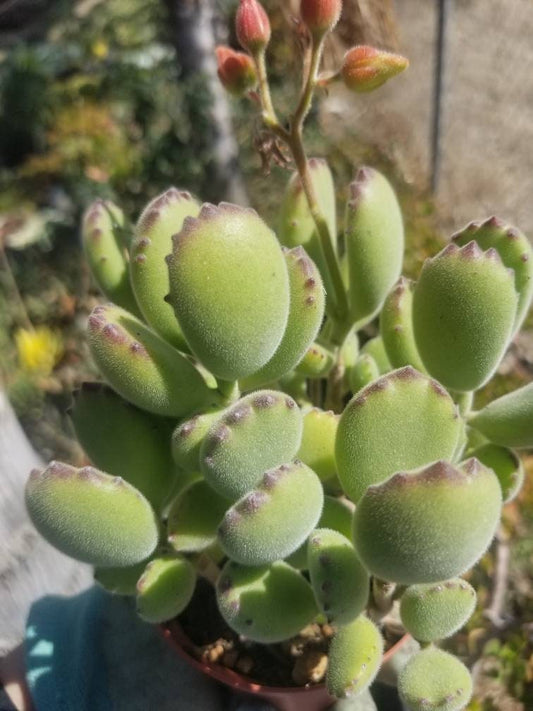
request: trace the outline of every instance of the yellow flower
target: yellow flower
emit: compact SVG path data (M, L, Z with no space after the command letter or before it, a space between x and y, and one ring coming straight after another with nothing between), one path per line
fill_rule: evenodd
M93 56L99 59L104 59L108 54L109 49L107 43L102 40L97 40L92 44L91 49Z
M63 345L60 336L45 326L41 326L34 329L35 330L21 329L17 330L14 337L17 350L20 367L27 372L46 376L50 374L61 358L63 354Z

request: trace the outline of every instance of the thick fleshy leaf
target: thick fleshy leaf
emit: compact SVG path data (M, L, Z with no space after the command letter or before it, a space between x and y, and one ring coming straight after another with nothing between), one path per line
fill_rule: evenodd
M94 570L94 580L108 592L112 594L134 596L137 592L137 584L146 567L146 561L142 562L132 566L122 567L99 567Z
M337 531L325 528L316 528L310 536L308 543L308 566L310 579L318 606L327 617L330 622L338 626L345 625L356 619L365 610L369 593L369 575L360 561L350 540Z
M497 251L492 248L483 253L475 241L460 249L452 243L433 258L426 260L415 288L413 302L413 322L417 348L427 371L446 387L461 392L476 390L488 381L496 369L508 345L511 336L517 308L517 297L513 272L504 265Z
M175 188L171 188L155 198L146 206L139 219L135 229L135 236L130 249L131 258L130 267L131 280L136 299L147 322L158 334L181 350L188 348L171 305L165 299L169 292L169 276L165 258L172 250L172 236L181 231L185 217L196 217L200 210L200 205L188 192L180 191Z
M417 349L414 334L412 314L412 306L414 283L402 277L386 298L380 316L380 331L389 361L396 368L410 365L421 372L426 372Z
M140 408L159 415L171 417L186 416L203 407L216 406L220 399L214 391L209 389L202 375L188 358L176 350L129 313L112 304L95 307L89 319L88 339L93 357L101 372L115 390L127 400Z
M388 293L400 275L402 265L404 245L404 233L402 216L396 196L390 184L383 175L371 168L365 167L359 170L354 181L350 184L350 199L346 208L345 232L346 256L349 275L349 296L352 319L356 322L365 323L379 311Z
M277 229L280 241L284 245L290 249L302 245L320 271L328 294L332 293L332 284L323 251L313 218L309 209L307 199L297 172L294 172L288 182L281 207ZM309 172L321 210L325 217L328 226L333 252L337 252L337 233L335 188L329 166L325 160L317 158L311 158L308 162Z
M520 457L513 451L504 447L489 443L481 446L470 452L470 456L477 458L483 464L494 471L500 483L502 490L504 504L513 500L521 489L525 477L524 470Z
M335 360L334 356L328 349L317 343L313 343L308 349L295 369L297 373L310 378L321 378L327 376L334 364Z
M173 252L167 259L170 279L170 300L184 335L193 353L216 377L229 381L243 378L254 373L266 364L274 354L284 334L289 312L289 277L281 248L274 234L252 209L222 203L217 207L205 203L197 218L186 218L183 228L173 239Z
M354 621L338 630L333 639L330 646L326 683L329 693L339 699L356 696L368 688L376 676L382 661L383 653L383 639L379 630L373 622L363 615Z
M357 394L363 388L378 379L380 375L380 371L373 357L367 353L362 353L355 364L350 368L348 379L350 389L353 394Z
M373 358L378 367L380 375L382 375L393 370L394 368L389 359L383 339L380 334L365 343L361 350L361 354L368 354Z
M339 419L339 416L331 411L325 411L315 407L305 413L303 420L303 431L301 443L297 457L306 464L319 476L322 481L326 481L336 475L335 448L335 441Z
M430 642L444 639L452 635L464 625L473 613L476 605L476 594L474 589L465 581L459 578L433 584L421 584L408 587L402 596L400 606L401 619L407 631L416 639L422 642Z
M277 562L268 567L252 567L242 566L230 561L224 566L217 583L217 600L220 612L226 621L237 633L257 642L274 643L287 639L295 635L315 618L318 612L311 587L302 575L285 563Z
M97 566L130 566L144 560L151 554L158 542L158 525L150 505L139 491L119 477L113 477L91 467L77 468L58 462L53 462L45 469L32 471L26 486L26 505L32 521L40 534L60 551L78 560Z
M220 494L234 501L255 487L266 470L293 459L300 445L302 430L302 415L294 400L284 393L271 390L260 390L243 397L227 409L206 434L200 450L201 469L207 482Z
M457 467L441 461L420 470L396 474L385 483L369 487L357 506L354 516L354 539L356 549L363 563L373 574L382 579L403 584L438 582L462 574L472 566L486 550L494 535L500 518L502 501L501 489L495 474L473 458Z
M200 450L205 437L212 425L219 419L223 412L222 409L207 412L197 415L190 419L180 423L175 429L172 435L171 446L173 459L176 465L182 470L188 472L200 472L201 467L200 462Z
M317 475L304 464L300 462L292 462L267 471L256 489L247 494L228 510L219 528L219 540L223 549L231 559L244 565L258 566L282 559L294 552L304 541L317 524L321 514L323 505L323 490Z
M518 300L517 311L513 333L518 331L527 314L533 295L533 249L528 239L520 230L500 220L496 217L491 217L482 223L472 222L452 237L453 241L460 246L464 246L473 240L484 250L495 248L505 266L513 270Z
M123 236L124 229L124 216L121 209L110 201L98 200L89 206L84 215L82 223L82 240L86 257L95 280L105 296L118 305L137 315L139 311L130 282L125 240Z
M472 695L473 686L469 671L460 661L450 654L434 647L430 647L412 656L400 673L398 684L400 696L408 711L461 711L468 703Z
M336 441L336 458L339 478L346 494L355 502L362 496L369 485L384 481L397 471L411 469L441 459L449 459L454 454L462 428L462 424L451 396L434 380L407 366L381 377L357 393L347 406L339 422Z
M168 541L177 552L195 552L204 550L216 542L217 530L228 507L228 501L216 493L205 481L197 481L176 497L169 510L167 523Z
M469 424L488 438L491 442L503 446L515 448L533 447L533 382L492 402L470 418Z
M294 368L302 359L318 333L324 316L325 300L325 293L320 272L301 246L284 252L289 277L290 293L290 304L287 325L282 340L272 358L258 371L241 382L241 390L248 390L274 382Z
M143 620L153 623L159 623L167 621L173 618L185 609L192 597L196 582L196 573L194 567L185 557L163 556L153 560L147 565L143 574L137 584L137 612Z
M70 413L77 437L92 463L98 468L114 476L120 476L138 489L159 512L173 484L175 475L169 444L171 425L168 421L140 410L124 400L108 387L98 383L83 383L81 389L75 392L73 406Z
M326 495L324 498L324 503L321 515L317 527L330 529L337 531L351 541L352 536L354 505L344 499ZM308 568L307 549L307 539L296 551L286 558L286 562L297 569L304 570Z

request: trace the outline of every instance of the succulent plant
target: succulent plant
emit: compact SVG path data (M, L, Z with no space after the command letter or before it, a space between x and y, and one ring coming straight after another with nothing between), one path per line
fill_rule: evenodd
M88 345L105 383L87 384L76 394L71 414L76 433L92 465L79 469L59 462L31 474L26 491L27 508L38 531L63 552L95 566L95 579L110 592L135 596L140 617L159 624L176 616L190 603L198 574L212 582L221 615L237 635L267 645L286 640L315 620L333 626L326 683L331 694L341 699L364 692L379 671L387 625L400 623L427 647L410 660L400 676L400 694L409 711L454 711L464 708L472 692L469 672L457 659L433 646L465 624L475 605L475 590L460 577L484 555L497 529L503 503L515 496L524 477L516 449L533 446L533 383L474 411L473 394L492 377L530 306L533 290L531 248L521 232L494 218L467 226L436 256L426 260L416 283L400 276L405 238L399 204L388 178L369 167L358 168L348 192L342 239L338 241L335 184L324 159L306 159L301 132L315 86L338 78L318 74L324 39L334 26L342 3L332 0L305 0L301 14L310 34L308 76L288 129L278 118L270 96L264 53L271 32L268 16L257 0L242 0L237 15L237 35L248 55L220 73L223 84L240 95L257 82L264 124L275 158L291 154L295 168L281 202L276 234L254 210L229 204L208 205L173 187L148 203L130 238L120 208L100 201L87 209L82 227L85 249L95 280L111 303L96 306L88 322ZM358 47L346 58L345 83L358 92L375 88L408 65L401 57Z

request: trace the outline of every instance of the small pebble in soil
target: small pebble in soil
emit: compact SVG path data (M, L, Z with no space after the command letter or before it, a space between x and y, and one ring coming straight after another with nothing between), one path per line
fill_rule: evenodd
M317 624L313 623L308 625L299 632L298 637L299 637L305 640L312 639L319 639L321 636L321 627Z
M252 658L248 656L241 656L237 661L235 666L238 671L247 676L252 670L254 666L254 662Z
M217 662L221 659L224 654L224 647L220 644L216 644L207 651L207 661L213 663Z
M334 628L330 625L325 623L322 627L322 633L324 637L324 638L329 639L334 636L335 632Z
M328 658L325 653L315 650L308 650L296 660L292 673L292 678L297 685L305 685L309 683L318 683L323 679L326 672L328 662Z
M238 659L238 652L234 650L229 650L224 653L221 661L223 665L229 668L234 668Z

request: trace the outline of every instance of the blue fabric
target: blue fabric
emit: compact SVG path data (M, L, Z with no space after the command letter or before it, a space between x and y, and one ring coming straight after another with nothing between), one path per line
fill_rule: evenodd
M106 672L101 651L101 614L106 601L106 592L97 588L93 588L75 597L69 598L48 596L38 601L31 607L26 632L26 659L27 681L38 711L108 711L112 708L106 682Z
M75 597L48 596L38 601L31 608L27 624L25 644L26 678L37 711L276 711L264 702L235 695L203 675L176 654L155 627L142 622L135 613L133 598L114 596L95 586ZM377 711L370 695L362 695L351 701L337 702L331 711Z
M44 597L32 606L27 623L25 644L26 678L37 711L167 711L275 711L267 705L237 698L192 668L171 649L154 627L142 622L135 613L132 599L113 596L96 586L73 598L55 596Z

